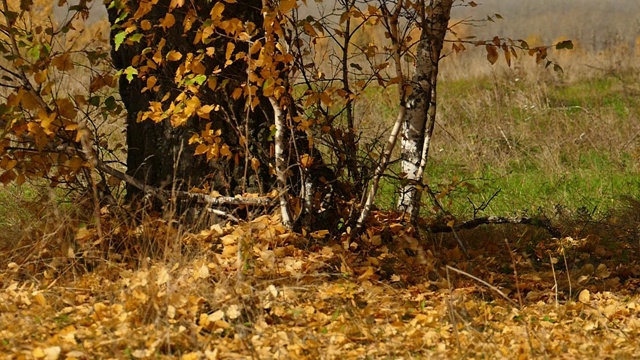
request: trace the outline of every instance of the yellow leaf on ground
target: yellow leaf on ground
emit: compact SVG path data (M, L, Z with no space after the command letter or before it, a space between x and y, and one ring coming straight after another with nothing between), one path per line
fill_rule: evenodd
M580 302L587 304L590 300L590 294L589 290L585 289L581 291L578 298Z
M176 21L174 15L170 13L167 13L165 17L161 22L161 26L165 29L171 28L175 23Z

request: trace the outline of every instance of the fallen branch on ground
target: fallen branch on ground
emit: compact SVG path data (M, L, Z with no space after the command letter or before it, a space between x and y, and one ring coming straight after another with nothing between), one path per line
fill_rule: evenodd
M452 227L445 224L436 224L423 226L424 230L435 233L445 233L455 231L472 229L482 225L514 224L528 225L543 228L549 232L552 236L557 237L561 236L560 230L553 226L548 219L527 217L511 217L489 216L487 217L480 217L456 224Z
M95 168L115 177L142 191L147 195L155 198L159 200L163 203L167 203L173 194L179 199L195 200L196 202L205 204L209 206L222 206L229 205L238 206L242 205L261 206L269 206L274 203L274 199L267 197L241 197L219 196L213 196L203 193L195 193L183 191L167 191L162 189L149 186L129 175L106 164L99 159Z

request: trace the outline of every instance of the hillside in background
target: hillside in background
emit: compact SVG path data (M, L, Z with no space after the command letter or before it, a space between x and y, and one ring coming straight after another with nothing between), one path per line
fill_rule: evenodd
M474 8L460 6L454 9L453 19L471 18L480 19L496 13L500 14L504 19L493 23L487 22L478 25L477 37L492 37L497 35L510 37L516 39L539 35L542 41L549 43L560 37L564 37L576 40L588 50L600 51L623 41L632 46L640 34L640 21L637 16L640 12L640 1L630 0L603 1L599 0L575 0L569 1L549 0L510 1L502 0L475 1L481 6ZM100 2L96 2L92 16L93 21L101 19L106 17L106 9ZM55 16L64 16L67 11L63 8L58 8Z
M455 11L453 18L464 18L469 17L480 18L484 15L496 13L500 14L504 19L493 23L488 22L478 28L478 36L484 37L498 35L514 38L526 38L533 35L539 35L542 41L549 43L560 37L565 37L575 40L582 46L589 50L600 51L623 41L632 46L640 34L640 21L637 15L640 11L640 1L632 0L605 1L595 0L575 0L569 1L547 0L514 1L494 0L476 1L482 5L475 8L465 7L458 7Z

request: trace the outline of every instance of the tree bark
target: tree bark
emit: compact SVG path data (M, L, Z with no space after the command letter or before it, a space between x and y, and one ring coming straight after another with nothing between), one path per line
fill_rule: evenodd
M147 46L156 46L163 38L167 42L162 51L163 57L173 49L185 56L190 53L195 54L209 47L215 48L216 55L206 58L206 74L212 74L216 67L223 70L215 75L223 85L214 91L202 85L198 96L202 104L216 104L221 107L221 111L211 112L210 119L203 119L197 116L191 118L183 125L175 127L167 119L158 123L148 120L140 121L140 113L149 109L150 102L162 100L166 93L170 96L162 103L170 103L180 92L174 80L180 62L167 62L148 72L147 78L152 75L158 78L159 91L143 91L147 80L136 76L131 82L122 77L120 81L120 95L128 113L126 120L127 164L127 174L145 184L158 188L184 190L194 187L208 186L224 195L230 196L243 192L267 192L275 185L275 180L269 173L269 140L272 112L268 99L261 99L261 104L250 113L246 111L243 99L233 100L230 93L247 80L246 65L239 61L225 67L225 50L228 39L212 34L213 41L205 46L200 42L193 43L200 24L207 20L212 8L219 1L204 1L188 2L180 9L169 10L171 0L159 0L148 13L137 22L139 32L145 35L144 40L131 45L123 44L116 50L114 36L118 33L116 20L123 13L115 6L108 8L110 22L115 29L112 33L112 56L115 67L121 69L142 64L141 55ZM234 156L231 160L221 158L208 161L205 156L195 156L195 145L189 145L188 140L195 133L199 133L207 123L211 123L211 130L221 130L221 138L229 147ZM237 18L245 22L253 22L258 28L262 26L261 0L240 0L234 3L224 2L224 18ZM169 11L175 16L175 25L166 29L157 25L144 32L139 23L144 19L155 25L166 16ZM129 14L134 14L143 2L130 0L123 1ZM197 16L192 29L185 32L183 25L190 10ZM246 156L253 156L261 162L257 172L247 168ZM130 198L143 193L134 186L128 186L127 193ZM236 49L241 52L247 43L236 42Z
M449 21L453 0L431 0L427 6L425 0L421 16L421 24L422 30L420 40L417 47L416 68L411 84L412 92L407 103L407 110L403 122L402 139L401 143L402 155L401 164L406 183L402 186L398 206L399 210L409 215L411 220L415 221L419 212L422 190L420 185L423 177L421 163L426 163L426 159L433 129L434 116L429 117L430 109L435 107L435 99L433 95L437 84L438 68L441 52Z

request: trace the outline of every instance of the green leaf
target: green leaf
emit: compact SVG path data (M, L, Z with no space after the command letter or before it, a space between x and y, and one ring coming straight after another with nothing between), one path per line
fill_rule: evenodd
M118 24L119 23L128 17L128 12L124 11L123 11L114 22L114 24Z
M89 98L88 103L93 106L98 106L100 105L101 97L99 96L93 96Z
M40 52L41 46L38 44L35 45L28 50L27 54L31 59L35 59L36 60L40 58Z
M125 32L127 31L122 31L117 34L114 37L115 50L117 51L126 38L127 33Z
M125 69L124 70L124 74L126 75L126 79L130 82L132 81L135 75L138 75L138 70L135 68L131 66L130 66Z
M130 38L131 41L135 42L139 42L143 36L143 34L138 33L133 35Z
M193 79L196 84L201 85L207 80L207 76L202 74L194 77L194 79Z
M114 97L112 96L110 96L104 100L105 109L109 111L114 110L117 104L117 103Z
M555 45L556 50L565 49L566 49L570 50L574 48L574 46L571 40L566 40L559 43Z

